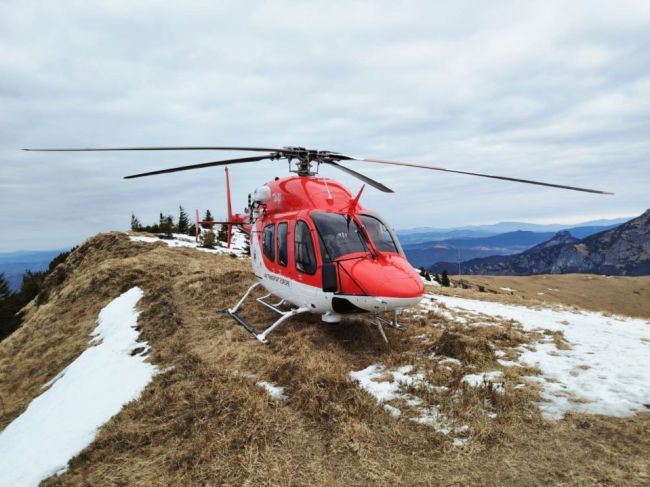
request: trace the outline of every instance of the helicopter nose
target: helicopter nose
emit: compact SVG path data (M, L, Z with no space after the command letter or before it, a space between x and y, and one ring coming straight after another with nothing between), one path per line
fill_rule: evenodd
M386 255L374 260L369 258L351 261L345 266L350 278L344 287L349 288L341 291L358 294L360 292L367 295L385 298L420 298L424 293L424 287L420 277L406 259L398 255Z

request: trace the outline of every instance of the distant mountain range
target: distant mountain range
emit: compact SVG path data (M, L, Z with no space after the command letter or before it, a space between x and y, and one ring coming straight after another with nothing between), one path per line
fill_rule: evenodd
M603 227L610 228L628 221L633 216L622 218L593 220L578 224L537 224L522 222L503 222L487 225L476 225L448 228L421 227L409 229L398 230L397 233L401 243L405 246L413 243L417 243L444 240L454 238L478 238L519 231L526 231L542 233L555 233L562 230L573 229L584 227Z
M407 236L400 235L400 240L411 264L417 267L428 267L437 262L444 261L458 262L476 258L498 255L508 255L522 252L553 237L556 231L542 231L520 230L486 236L477 236L489 230L469 231L472 236L456 237L415 242ZM619 224L610 223L601 226L591 225L572 227L565 230L577 237L582 238L612 228ZM515 223L504 223L491 226L489 228L507 228ZM456 230L457 233L465 233L469 230ZM526 228L532 225L522 223ZM427 232L426 235L430 235L435 232ZM419 236L424 234L412 234Z
M550 239L523 252L512 255L497 255L471 259L461 263L463 274L512 275L575 273L591 273L611 275L650 275L650 209L640 216L608 230L602 231L579 239L568 231L560 231ZM436 273L446 269L456 269L459 262L450 259L446 262L438 262L429 268Z
M9 283L11 290L15 291L19 290L22 283L22 277L25 272L29 270L35 272L42 271L48 268L50 261L59 254L70 249L54 249L56 250L38 251L19 251L7 253L0 253L0 273L4 273Z

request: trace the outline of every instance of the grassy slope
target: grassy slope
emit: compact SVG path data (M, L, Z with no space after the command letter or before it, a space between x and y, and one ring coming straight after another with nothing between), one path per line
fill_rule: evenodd
M486 294L478 294L460 290L453 290L450 294L465 295L514 303L524 303L557 304L616 314L645 318L650 318L650 276L634 277L593 275L589 274L566 274L562 275L514 276L463 276L463 281L469 283L475 292L482 285ZM451 276L454 283L458 283L459 278Z
M230 485L381 484L435 485L498 484L539 485L644 484L650 480L647 459L650 454L650 414L620 419L575 414L558 423L542 420L534 404L538 393L533 387L497 394L490 390L467 388L459 382L463 374L484 366L496 367L491 346L507 349L530 339L513 325L501 324L460 329L436 315L404 317L410 326L407 332L388 331L392 350L386 350L376 331L359 319L339 325L321 325L317 318L297 320L277 331L270 346L262 346L221 312L241 295L252 279L246 260L151 244L129 242L122 233L97 236L73 253L65 265L65 279L32 309L23 327L0 345L1 428L18 415L39 392L41 385L53 377L85 348L99 310L122 292L137 284L144 289L140 319L141 336L152 345L151 360L163 369L137 401L130 404L100 430L95 442L72 461L68 472L45 482L49 485ZM374 363L393 365L413 364L436 383L449 385L449 392L418 391L425 400L438 404L451 419L470 425L472 440L462 449L453 448L449 438L403 417L395 420L369 395L348 380L348 373ZM425 355L440 346L464 361L460 369L432 368ZM288 401L274 401L255 382L262 378L286 387ZM270 322L271 312L259 306L248 306L247 317L258 323ZM486 404L499 415L494 421L485 417ZM508 370L507 374L535 372Z

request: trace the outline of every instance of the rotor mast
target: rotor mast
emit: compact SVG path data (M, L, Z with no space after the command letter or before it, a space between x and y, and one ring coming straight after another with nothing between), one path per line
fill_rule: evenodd
M278 153L277 158L286 157L289 163L289 171L295 173L300 176L314 176L318 174L318 166L322 163L329 163L333 161L332 156L336 154L329 151L310 150L303 147L283 147L286 151L285 155ZM295 169L291 167L291 164L295 158L296 162ZM315 162L316 166L316 171L312 170L312 166Z

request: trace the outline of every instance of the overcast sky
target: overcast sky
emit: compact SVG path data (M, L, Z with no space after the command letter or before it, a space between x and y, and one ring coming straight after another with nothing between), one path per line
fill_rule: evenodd
M55 2L1 0L0 15L0 251L56 248L75 244L100 231L128 228L131 211L145 223L155 222L160 211L176 215L180 204L189 210L210 208L217 218L225 212L223 169L217 168L125 181L122 176L132 173L244 155L240 153L191 152L159 153L28 153L22 147L181 145L297 145L369 157L419 161L461 170L490 173L614 191L616 196L601 196L415 169L405 169L355 162L349 165L397 190L389 196L369 188L361 203L380 212L398 229L420 226L444 227L517 220L550 223L636 215L650 207L650 11L649 1L521 2L372 2L331 0L320 2L187 1L181 2L60 0ZM231 167L235 208L242 209L249 191L273 177L286 175L285 163L259 162ZM340 180L356 192L359 181L327 167L320 174Z

